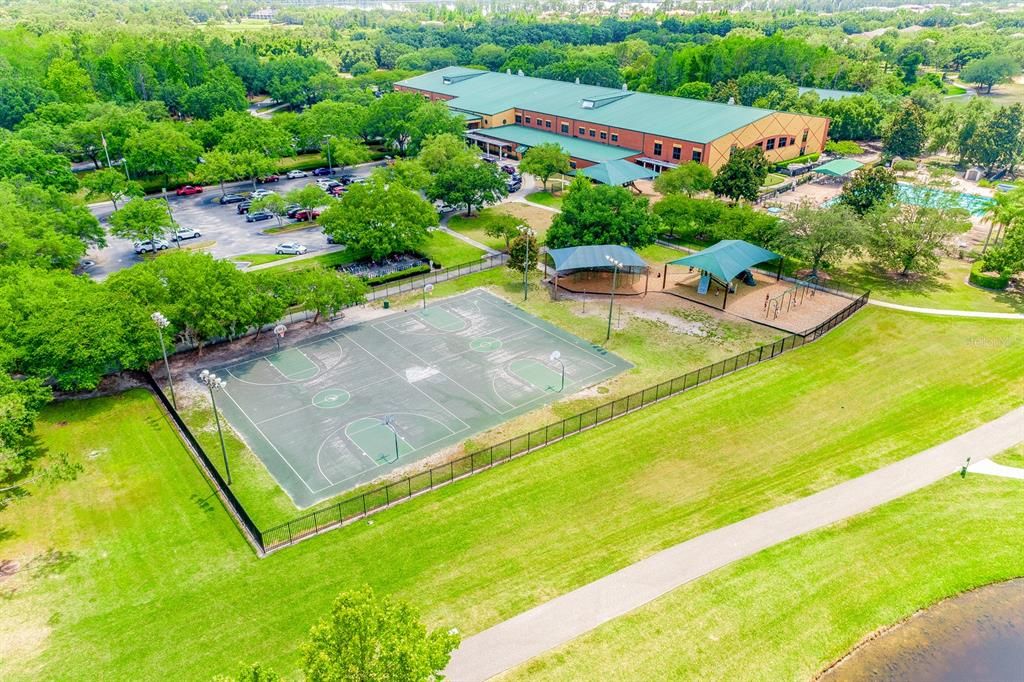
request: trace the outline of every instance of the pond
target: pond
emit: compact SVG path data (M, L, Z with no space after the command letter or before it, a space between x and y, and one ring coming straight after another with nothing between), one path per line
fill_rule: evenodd
M903 680L917 682L961 682L965 680L1024 680L1024 578L980 588L940 603L866 643L821 677L822 681L833 682L860 680Z

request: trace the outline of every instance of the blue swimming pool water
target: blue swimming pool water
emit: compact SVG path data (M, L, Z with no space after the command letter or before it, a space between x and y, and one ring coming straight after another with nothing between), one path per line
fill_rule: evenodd
M897 200L904 204L932 207L943 206L948 203L955 207L963 208L975 216L981 216L993 202L993 198L973 194L945 191L907 183L897 183ZM827 201L824 206L830 206L838 202L838 196Z

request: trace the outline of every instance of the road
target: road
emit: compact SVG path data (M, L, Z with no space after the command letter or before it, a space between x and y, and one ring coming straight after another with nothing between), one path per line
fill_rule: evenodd
M221 195L220 186L206 187L202 194L187 196L176 196L172 191L166 196L174 218L182 227L196 229L202 234L198 239L182 241L183 248L202 243L203 250L218 258L225 258L251 253L273 253L275 246L281 242L294 240L303 243L312 252L324 251L328 246L318 227L314 226L306 230L280 234L264 234L263 230L277 226L277 221L273 219L256 223L247 223L244 215L236 213L237 204L220 205L217 201ZM85 258L95 262L86 272L94 279L102 280L114 272L140 262L140 257L135 254L131 241L108 235L108 245L101 249L90 249ZM316 178L310 177L281 181L260 186L283 195L292 189L314 182ZM90 211L109 229L107 221L114 209L110 201L90 205ZM364 178L382 163L378 162L344 170L348 174ZM247 192L253 188L250 182L224 183L227 191Z
M975 464L1024 441L1024 407L1018 407L1004 416L946 442L862 476L681 543L509 619L466 639L454 653L445 673L452 682L479 682L504 672L646 604L680 586L724 566L782 542L864 512L933 483L957 471L969 455Z

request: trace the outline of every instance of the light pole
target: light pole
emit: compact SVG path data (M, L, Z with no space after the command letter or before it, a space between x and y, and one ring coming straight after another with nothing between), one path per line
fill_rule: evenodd
M524 260L523 264L524 272L523 287L524 301L528 300L528 280L529 262L530 248L532 239L535 233L532 228L521 224L518 229L524 237Z
M171 396L172 403L175 409L177 409L171 373L163 335L163 330L170 325L169 321L161 312L153 312L151 318L157 328L166 369L168 386Z
M326 147L327 155L329 166L329 175L333 175L333 166L331 158L330 141L333 136L327 135L322 138L326 143Z
M559 391L560 392L564 391L565 381L565 368L564 363L560 360L561 356L560 351L556 350L550 354L549 360L553 365L556 361L561 367L561 385Z
M396 427L395 426L395 420L393 415L387 415L384 419L384 424L392 431L394 438L395 460L393 461L397 462L399 458L399 439Z
M606 338L606 343L610 338L611 332L615 290L617 286L617 276L619 269L623 267L623 264L619 261L610 256L606 256L606 260L613 266L613 280L610 295L610 302Z
M200 380L208 387L218 432L227 479L227 483L230 487L232 480L223 435L215 400L215 392L222 389L226 386L226 382L215 374L205 369L200 374Z
M423 307L424 311L426 307L426 299L428 294L432 292L434 288L434 284L426 284L423 288L422 293Z

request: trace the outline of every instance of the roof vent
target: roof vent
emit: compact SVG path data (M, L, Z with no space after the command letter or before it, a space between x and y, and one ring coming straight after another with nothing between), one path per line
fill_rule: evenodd
M517 71L517 75L521 77L525 75L522 69L520 69Z
M594 97L585 98L581 100L581 108L586 109L596 109L631 96L632 92L614 92Z
M442 80L442 85L450 85L479 76L488 72L482 71L475 71L467 73L443 75Z

